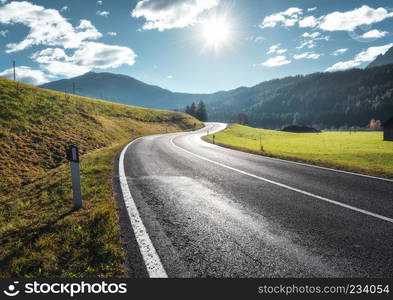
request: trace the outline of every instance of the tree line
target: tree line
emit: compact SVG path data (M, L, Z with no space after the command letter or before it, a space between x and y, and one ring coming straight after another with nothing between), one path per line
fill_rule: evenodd
M393 116L393 64L380 67L370 68L364 70L358 69L338 72L318 73L302 76L297 76L265 82L250 88L244 88L219 94L219 99L215 99L207 104L210 119L215 121L247 123L251 126L275 129L279 129L289 125L301 125L313 127L319 129L335 129L355 127L368 127L371 119L375 119L375 125L373 121L370 127L380 127L379 123L383 122Z
M194 101L191 105L187 105L185 111L187 113L199 120L203 122L205 122L208 120L208 116L207 112L206 107L203 101L201 101L197 104L196 105Z

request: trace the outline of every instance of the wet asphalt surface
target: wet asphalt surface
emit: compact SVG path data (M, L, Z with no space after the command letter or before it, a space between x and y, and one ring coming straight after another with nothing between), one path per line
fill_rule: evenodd
M324 201L312 196L217 165L213 161L283 185L387 217L393 219L393 182L347 174L239 152L203 142L200 137L206 134L206 129L195 132L150 136L139 139L131 145L125 155L125 170L129 187L147 231L169 277L227 277L236 278L251 277L255 278L268 277L393 277L393 223ZM133 277L146 277L137 247L128 246L135 270ZM223 128L225 124L207 123L210 133ZM132 234L128 233L128 239L133 239Z

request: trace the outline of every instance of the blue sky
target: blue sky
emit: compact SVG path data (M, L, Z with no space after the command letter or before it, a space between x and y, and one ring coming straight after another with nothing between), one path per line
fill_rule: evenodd
M19 1L0 0L0 77L10 77L13 59L18 64L17 75L19 80L35 84L79 75L89 71L123 73L150 84L154 84L174 91L203 93L254 85L266 80L292 75L324 71L332 71L365 66L379 54L386 52L393 44L393 4L391 0L313 0L147 0L139 1L53 0Z

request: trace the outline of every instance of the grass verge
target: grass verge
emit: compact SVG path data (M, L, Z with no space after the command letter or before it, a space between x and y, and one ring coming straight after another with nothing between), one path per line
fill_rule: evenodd
M333 132L311 133L292 133L261 129L238 125L233 125L220 132L215 134L215 143L221 146L250 153L307 163L322 166L370 175L388 178L393 178L393 143L383 141L382 132ZM207 142L212 142L213 135L204 138Z
M198 121L187 115L173 112L140 108L54 92L45 90L0 78L0 154L2 161L0 168L0 277L119 277L126 276L124 269L125 255L120 239L118 209L112 193L112 161L116 153L129 141L143 135L187 130L202 126ZM73 211L69 164L65 160L65 146L72 143L79 146L82 154L81 161L81 173L84 208L78 211Z

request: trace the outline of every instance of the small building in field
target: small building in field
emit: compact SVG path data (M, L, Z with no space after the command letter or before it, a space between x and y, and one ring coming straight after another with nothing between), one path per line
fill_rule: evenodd
M384 132L384 141L393 141L393 117L392 117L386 121L382 124Z
M305 126L291 125L290 126L284 127L281 131L289 132L294 133L319 133L320 131L314 128Z

